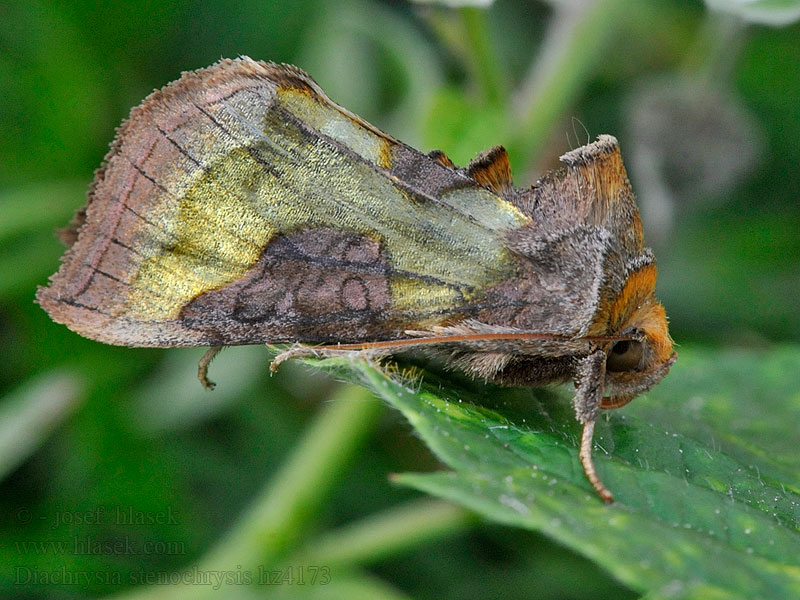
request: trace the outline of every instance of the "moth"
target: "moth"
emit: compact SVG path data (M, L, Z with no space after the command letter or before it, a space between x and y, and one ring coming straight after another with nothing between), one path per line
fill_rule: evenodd
M208 363L222 345L300 343L277 357L273 365L293 356L363 351L385 355L409 349L431 348L450 366L487 381L520 387L574 381L574 410L583 427L579 456L589 482L606 502L613 497L596 474L591 457L593 426L600 410L618 408L665 377L675 358L664 309L655 296L656 269L651 251L644 246L642 227L616 139L606 135L561 157L564 167L525 189L514 188L507 153L500 145L481 154L462 169L439 150L424 154L400 142L332 102L309 76L296 67L239 58L189 73L147 97L121 126L82 208L61 238L69 245L59 269L37 293L37 300L55 321L88 338L115 345L150 347L210 346L198 369L205 386Z

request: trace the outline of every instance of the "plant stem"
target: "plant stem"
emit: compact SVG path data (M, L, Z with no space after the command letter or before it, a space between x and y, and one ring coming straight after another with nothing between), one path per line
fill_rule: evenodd
M255 580L260 569L268 570L294 547L309 528L324 501L328 497L352 456L370 431L383 406L370 392L360 387L350 385L341 387L332 400L323 407L288 459L267 484L263 491L230 531L196 566L184 570L197 573L242 572L251 574ZM176 586L154 586L138 590L136 596L150 600L157 598L204 598L218 593L223 596L231 591L224 585L218 588L208 585L180 585Z
M321 598L345 598L349 600L412 600L412 598L375 575L357 570L352 572L341 572L337 571L332 573L330 584L324 592L310 595ZM278 588L277 598L282 597ZM303 597L297 595L293 597Z
M208 554L201 564L208 566L237 564L257 556L263 564L270 564L275 557L290 548L324 501L357 448L370 430L382 406L369 391L357 386L343 386L323 408L287 461L270 481L264 491L229 534Z
M636 3L629 0L594 0L580 5L567 4L557 9L541 50L522 87L515 103L522 125L519 129L522 137L516 141L516 155L521 158L523 167L529 167L546 143L553 127L591 77L594 68L602 59L609 43L636 11Z
M293 564L320 564L339 567L349 567L368 564L419 546L425 543L465 530L477 520L470 511L441 500L421 499L371 516L352 524L324 534L310 541L300 553L301 559L293 560Z
M46 374L31 379L17 390L4 397L0 406L0 480L10 473L37 450L57 427L78 408L83 397L83 386L76 376L70 373L59 371L52 371Z
M503 70L501 68L501 63L494 50L488 29L487 12L484 8L466 7L461 9L462 21L467 39L467 48L471 55L475 78L479 85L487 103L494 105L503 103L507 97Z

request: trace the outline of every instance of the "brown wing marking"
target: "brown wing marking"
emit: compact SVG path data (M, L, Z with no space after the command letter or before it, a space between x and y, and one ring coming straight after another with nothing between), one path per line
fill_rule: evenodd
M180 321L187 328L202 332L209 339L217 338L225 344L292 341L301 340L307 343L359 341L400 337L409 323L393 319L391 279L400 276L390 266L388 257L378 241L370 236L326 228L314 228L276 236L267 246L257 264L242 278L224 287L201 294L181 310Z

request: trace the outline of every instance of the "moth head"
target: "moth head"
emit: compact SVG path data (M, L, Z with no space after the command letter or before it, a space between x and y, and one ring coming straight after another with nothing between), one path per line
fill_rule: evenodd
M611 407L620 406L631 400L635 395L651 388L665 376L676 359L665 310L654 294L656 270L652 262L629 276L623 289L605 311L607 330L623 338L608 345L605 377L607 397L604 401L604 406Z

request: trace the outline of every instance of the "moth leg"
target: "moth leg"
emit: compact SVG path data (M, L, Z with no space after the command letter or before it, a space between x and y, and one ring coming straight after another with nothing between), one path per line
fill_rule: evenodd
M270 371L275 373L283 362L294 358L311 357L318 357L323 356L319 353L321 349L310 346L300 344L296 344L291 348L282 352L275 357L270 364Z
M297 344L295 346L277 355L270 364L270 369L273 373L277 371L280 365L284 362L290 359L307 357L324 358L342 356L373 356L377 354L385 354L389 350L379 350L372 348L364 348L360 349L348 348L338 348L335 346L312 346Z
M208 379L208 369L211 362L221 350L224 346L212 346L207 350L198 363L198 378L205 389L212 390L215 388L216 384Z
M579 456L585 475L593 487L606 503L614 502L613 496L600 479L595 469L592 459L592 444L595 421L601 407L604 389L604 376L606 356L603 351L598 350L580 360L577 372L577 390L573 402L577 420L583 424Z
M573 402L577 420L582 423L596 420L601 406L604 389L604 377L606 357L605 353L599 349L579 359L576 376L576 383L577 389Z

